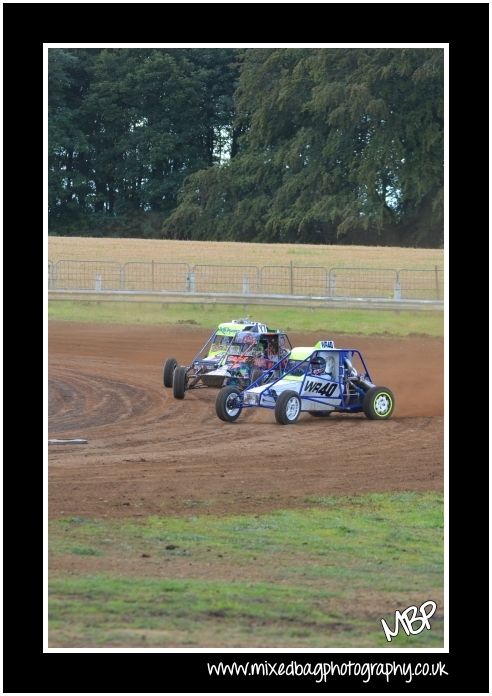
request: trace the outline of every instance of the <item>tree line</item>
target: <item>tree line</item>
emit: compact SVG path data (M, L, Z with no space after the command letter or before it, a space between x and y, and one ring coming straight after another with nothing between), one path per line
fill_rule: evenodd
M366 48L362 49L276 49L184 48L180 49L49 49L49 230L51 234L173 238L180 239L343 244L370 244L439 247L443 241L443 49Z

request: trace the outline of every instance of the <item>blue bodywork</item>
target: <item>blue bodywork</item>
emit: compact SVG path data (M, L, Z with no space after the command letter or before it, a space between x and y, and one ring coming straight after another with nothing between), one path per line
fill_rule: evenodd
M352 413L361 412L363 408L363 400L366 393L374 385L362 355L357 349L321 349L317 348L305 359L291 364L290 357L293 351L285 358L274 365L270 370L266 371L240 395L241 408L258 407L274 409L278 396L277 385L281 388L280 392L289 389L295 390L303 402L302 411L310 410L308 403L327 406L329 410ZM333 374L314 374L311 369L311 364L318 356L324 360L334 358ZM255 393L257 387L258 403L251 403L248 394ZM353 361L360 361L362 369L358 372L353 365ZM311 410L320 410L319 406Z

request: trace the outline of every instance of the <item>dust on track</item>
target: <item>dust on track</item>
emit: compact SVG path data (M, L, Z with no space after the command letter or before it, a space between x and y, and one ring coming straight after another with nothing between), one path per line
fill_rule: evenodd
M304 413L295 426L277 426L271 411L256 409L243 413L235 424L224 423L215 416L215 389L189 391L183 401L174 400L171 390L162 387L162 368L165 358L175 356L180 364L187 364L207 338L209 332L190 327L157 327L49 322L49 438L85 437L88 445L49 446L49 517L70 515L108 518L171 515L262 513L273 509L310 506L314 497L382 491L443 490L443 340L436 338L353 337L289 332L292 345L309 345L322 338L333 338L338 346L360 348L376 383L393 389L396 402L394 418L386 422L369 421L362 415L334 415L329 419L315 419Z

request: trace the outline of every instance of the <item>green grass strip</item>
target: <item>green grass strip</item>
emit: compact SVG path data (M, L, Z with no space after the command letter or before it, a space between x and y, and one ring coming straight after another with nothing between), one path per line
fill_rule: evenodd
M69 516L50 523L50 553L53 568L57 558L71 564L70 558L89 556L87 571L52 571L50 585L51 640L55 645L129 645L194 646L347 647L441 647L443 639L443 498L439 493L406 492L311 499L314 507L303 510L284 510L262 515L223 516L153 517L143 520L95 520ZM439 604L431 629L410 637L403 632L388 645L380 625L381 617L393 625L395 612L431 599Z
M49 301L49 318L55 320L128 324L167 325L187 325L210 329L222 322L247 315L275 327L282 328L286 331L314 331L329 335L336 333L368 335L383 335L406 336L418 335L443 336L443 311L378 310L262 307L251 305L170 304L136 302L113 302L67 301Z

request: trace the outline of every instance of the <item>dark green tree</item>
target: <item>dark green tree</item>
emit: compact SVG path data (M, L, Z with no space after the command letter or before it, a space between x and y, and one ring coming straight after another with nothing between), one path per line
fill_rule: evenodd
M87 211L86 199L91 193L85 172L89 149L88 129L82 111L82 105L90 85L93 63L99 51L81 50L76 52L63 49L50 49L48 53L48 100L49 104L48 119L48 153L49 175L48 198L50 229L55 232L61 225L66 233L76 232L82 225Z
M123 236L168 236L180 238L335 243L369 243L437 246L442 243L443 177L443 51L436 49L181 49L49 49L49 230L63 234L108 234Z
M50 225L52 231L64 233L99 233L126 236L153 236L159 234L162 221L175 208L177 193L189 173L221 161L228 146L235 72L234 49L201 50L181 49L109 49L93 51L50 49Z
M250 49L243 52L240 79L236 95L235 129L243 134L231 160L219 169L195 173L186 181L178 207L164 223L163 232L174 237L244 239L263 241L370 243L437 246L442 243L443 130L443 50L434 49Z

